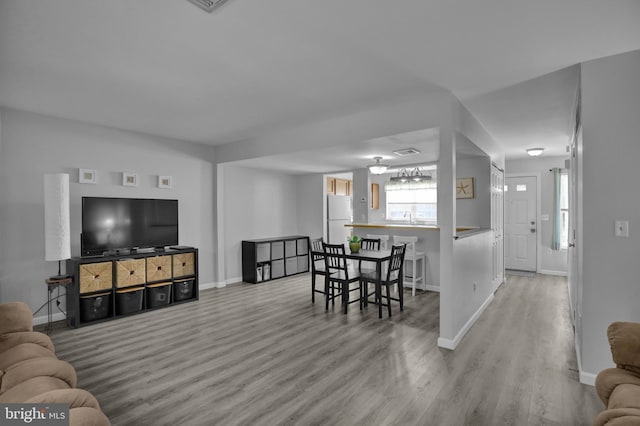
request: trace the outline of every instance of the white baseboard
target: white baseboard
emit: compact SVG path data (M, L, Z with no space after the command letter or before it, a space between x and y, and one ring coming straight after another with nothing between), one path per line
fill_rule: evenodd
M591 373L583 372L585 371L580 371L579 374L579 382L586 385L595 386L595 383L596 375Z
M489 297L485 301L479 308L471 317L458 333L454 339L446 339L442 337L438 338L438 346L447 349L454 350L463 338L494 298L494 294L492 292Z
M242 277L234 277L225 280L225 286L228 285L237 283L242 282Z
M426 285L425 288L426 286L425 290L427 291L440 292L440 286L430 285Z
M47 315L43 315L43 316L34 317L33 320L33 326L38 325L47 324L48 320ZM66 319L65 315L61 312L57 312L52 315L52 321L54 322L58 321L67 320Z
M537 273L546 275L559 276L568 276L568 273L565 271L559 271L540 269L542 270L538 270Z
M583 371L582 367L581 358L581 354L578 346L577 335L574 338L574 344L576 356L579 375L579 379L580 383L592 386L596 386L595 385L596 374L591 373Z
M457 345L452 339L446 339L439 337L437 342L438 346L445 349L454 350Z
M222 288L226 287L226 282L212 282L208 283L200 283L198 288L200 289L198 290L204 290L214 288Z

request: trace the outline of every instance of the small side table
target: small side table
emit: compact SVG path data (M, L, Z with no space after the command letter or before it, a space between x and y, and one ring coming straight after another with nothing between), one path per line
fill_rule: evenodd
M73 277L68 277L66 278L58 279L54 279L50 278L45 281L47 285L48 292L47 309L47 314L48 324L46 329L46 333L50 334L52 330L52 319L53 313L51 308L52 296L53 291L57 288L58 290L58 294L57 299L59 296L59 290L60 286L65 287L73 282ZM60 309L60 310L66 317L66 313Z

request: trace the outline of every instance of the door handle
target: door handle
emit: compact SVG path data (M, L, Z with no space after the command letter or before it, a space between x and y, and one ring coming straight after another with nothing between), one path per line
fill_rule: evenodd
M576 247L575 246L575 243L569 243L568 246L572 248Z
M536 232L536 228L532 228L530 229L531 233L535 233Z

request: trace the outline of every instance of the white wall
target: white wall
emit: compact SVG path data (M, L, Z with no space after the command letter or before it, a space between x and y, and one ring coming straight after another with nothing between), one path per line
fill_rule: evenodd
M542 215L548 215L550 220L544 221L539 217L537 218L538 226L538 232L540 232L540 246L538 251L538 255L540 259L538 273L566 274L568 270L567 255L567 251L563 250L557 251L551 250L552 226L551 220L553 208L553 173L549 170L555 167L561 168L565 168L565 160L569 157L542 157L517 160L507 160L505 173L507 177L511 174L524 174L531 173L532 176L540 175L540 190L541 202L540 211Z
M458 158L456 161L456 174L457 178L474 177L474 198L468 199L456 199L456 227L465 226L491 228L491 196L490 161L488 157L473 157L471 158Z
M365 169L358 169L353 171L352 189L353 221L356 223L369 223L370 195L369 174L368 169L364 168Z
M9 109L2 109L2 149L0 162L0 301L22 300L29 304L32 309L38 308L46 299L45 278L57 273L57 262L44 262L43 174L54 172L70 173L71 233L72 255L79 255L81 224L81 196L143 197L179 199L179 243L200 248L199 267L201 284L213 281L214 260L213 229L213 150L209 147L62 119ZM97 169L98 181L96 185L78 183L77 168ZM121 171L137 172L139 179L139 187L122 187L121 182ZM173 177L173 189L157 189L157 175L169 175Z
M456 148L458 144L462 145L470 141L489 156L499 167L504 167L504 153L473 115L453 96L450 100L451 115L448 121L443 119L440 128L440 160L438 166L438 222L440 229L440 333L438 345L453 350L472 325L491 298L487 297L484 302L479 302L486 291L487 286L477 287L476 292L471 298L469 292L473 290L473 281L491 283L492 259L492 233L488 232L454 241L456 230L457 209L462 207L455 200L455 181L457 174L457 165ZM480 259L480 263L471 262Z
M220 164L223 171L224 190L221 196L221 209L223 210L224 224L217 232L224 243L224 259L225 271L224 282L229 283L240 281L242 276L241 261L241 240L298 235L298 221L297 176L282 174L235 166L231 164Z
M638 163L640 156L640 51L633 52L587 62L582 65L583 183L583 274L582 345L580 349L583 371L594 374L613 365L606 335L607 326L614 321L640 321L640 192L638 188ZM614 220L628 220L630 236L626 238L614 237Z
M297 209L298 215L297 222L299 234L308 236L311 238L318 238L323 236L324 210L324 175L320 174L309 174L311 175L295 176L296 185Z
M457 265L462 266L454 268L453 274L456 285L454 289L454 304L457 308L454 326L458 333L458 342L467 330L467 323L471 323L476 319L477 313L491 298L494 290L492 283L492 251L485 248L491 245L493 234L488 231L454 241L454 256Z

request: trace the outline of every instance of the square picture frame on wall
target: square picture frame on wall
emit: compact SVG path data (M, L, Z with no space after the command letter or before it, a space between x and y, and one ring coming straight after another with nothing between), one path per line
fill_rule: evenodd
M78 181L79 183L88 184L96 184L97 182L97 175L96 170L90 169L79 168L78 171Z
M474 192L474 177L466 177L464 178L460 178L456 179L456 199L472 199L475 197Z
M172 177L170 176L164 176L160 175L162 176L158 176L158 188L165 189L171 189L172 187Z
M136 173L124 172L122 174L122 185L125 186L130 186L134 187L138 186L138 177Z

